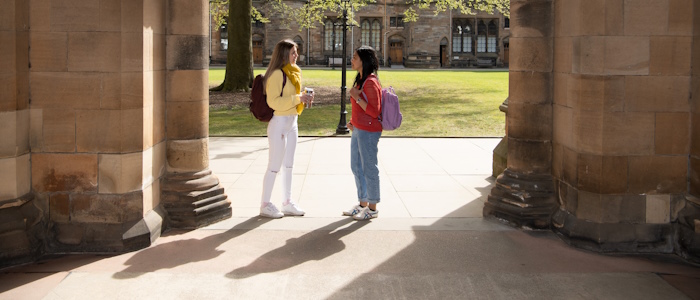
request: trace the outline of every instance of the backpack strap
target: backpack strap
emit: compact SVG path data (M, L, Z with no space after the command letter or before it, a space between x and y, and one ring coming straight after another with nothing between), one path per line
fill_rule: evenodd
M279 69L282 71L283 76L283 80L282 89L280 94L280 98L282 96L284 87L285 87L287 78L286 74L283 70Z

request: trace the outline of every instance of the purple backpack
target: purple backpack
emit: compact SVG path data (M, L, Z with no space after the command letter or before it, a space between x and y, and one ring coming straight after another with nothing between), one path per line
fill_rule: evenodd
M381 110L380 114L378 118L382 126L382 130L394 130L400 127L402 120L402 114L400 110L399 100L392 86L387 87L389 88L383 88L381 95ZM361 94L366 101L367 97L363 90Z
M394 91L393 87L382 88L382 105L381 103L382 111L379 118L381 123L384 130L393 130L399 128L401 124L402 120L402 114L400 110L399 100L398 97Z

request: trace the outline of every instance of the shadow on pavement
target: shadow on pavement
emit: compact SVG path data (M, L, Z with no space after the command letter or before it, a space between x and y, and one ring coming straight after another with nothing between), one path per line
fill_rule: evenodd
M334 254L344 250L346 247L341 238L359 229L370 222L355 221L349 217L345 219L337 221L296 238L291 238L287 240L285 245L264 254L248 265L234 270L226 275L226 277L237 279L250 277L263 273L270 273L290 268L308 261L320 261ZM346 228L341 229L339 228L349 223L354 223Z
M182 265L190 263L209 260L217 257L225 252L224 250L216 250L218 246L228 241L246 233L270 221L271 219L258 216L255 216L237 225L226 231L219 234L212 235L202 239L192 239L178 240L153 246L140 251L127 260L124 264L129 266L127 268L114 274L112 278L119 279L125 279L134 278L149 272L153 272L162 269L170 269ZM167 257L167 259L159 259L159 258Z

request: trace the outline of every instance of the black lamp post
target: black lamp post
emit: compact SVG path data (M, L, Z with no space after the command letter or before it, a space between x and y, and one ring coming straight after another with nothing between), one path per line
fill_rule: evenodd
M347 19L347 6L350 0L340 0L343 4L342 41L342 66L341 99L340 118L339 123L336 130L336 134L348 134L349 130L347 126L346 116L347 114L345 102L346 98L346 72L347 62L346 41Z

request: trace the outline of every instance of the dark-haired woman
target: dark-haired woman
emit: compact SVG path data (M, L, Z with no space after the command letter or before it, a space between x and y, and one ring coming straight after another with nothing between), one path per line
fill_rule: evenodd
M291 199L292 173L295 153L298 136L298 127L297 120L303 109L305 104L313 101L313 94L301 94L301 71L296 62L298 56L296 43L288 39L279 42L274 48L271 60L265 74L264 84L267 97L267 104L274 110L274 114L267 127L267 132L269 147L268 167L264 176L260 215L271 218L280 218L286 215L303 216L305 212ZM271 201L271 195L276 177L282 168L283 173L283 201L281 212Z
M368 46L363 46L354 51L351 63L352 69L358 71L353 86L349 92L351 97L352 107L351 121L346 125L352 130L351 145L351 168L354 176L357 189L358 203L350 209L343 212L343 215L351 216L356 220L367 220L378 217L377 205L380 201L380 186L378 162L377 156L378 152L378 143L382 133L382 127L378 118L381 112L381 86L377 77L379 63L375 50Z

